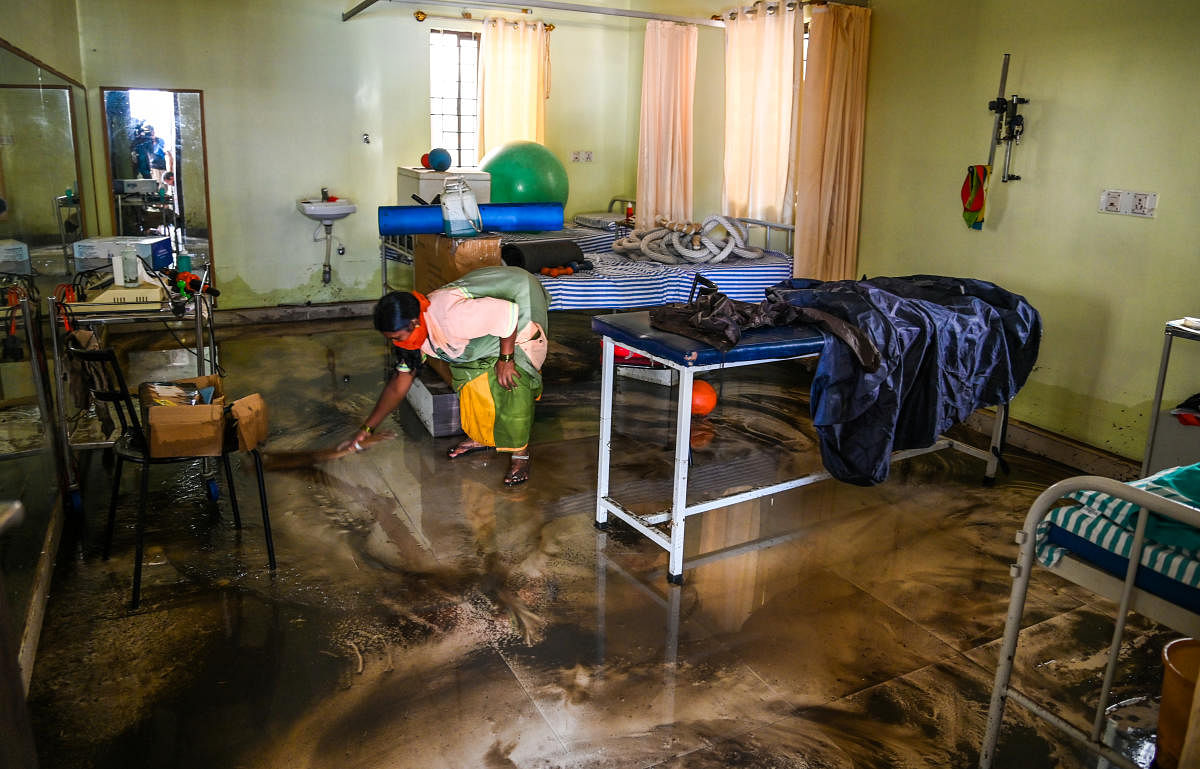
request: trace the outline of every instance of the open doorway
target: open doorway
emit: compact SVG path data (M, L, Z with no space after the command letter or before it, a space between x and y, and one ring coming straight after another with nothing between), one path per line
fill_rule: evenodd
M170 236L174 252L189 254L192 263L211 263L211 240L209 228L207 179L204 139L202 92L197 91L101 88L112 188L114 230L121 235Z

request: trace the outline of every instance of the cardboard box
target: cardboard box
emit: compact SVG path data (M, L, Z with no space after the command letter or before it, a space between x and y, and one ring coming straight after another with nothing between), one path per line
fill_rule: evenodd
M450 238L443 235L418 235L415 239L413 263L414 267L414 290L426 294L480 267L504 265L500 255L500 236L490 236L471 238Z
M156 458L194 456L220 456L223 450L225 429L224 406L225 402L220 377L215 375L178 380L172 383L181 387L199 389L214 387L212 403L192 405L161 405L170 398L156 397L156 386L164 383L144 382L139 387L139 397L144 417L144 424L148 434L150 456Z
M150 456L155 458L189 456L219 456L226 445L229 450L248 451L258 447L267 438L269 427L266 403L260 394L255 393L233 401L230 405L227 418L221 378L215 374L202 377L184 378L167 383L145 382L139 386L139 398L150 445ZM212 403L189 405L187 395L192 390L200 390L207 387L213 387ZM182 398L172 397L171 386L178 390Z
M411 196L415 194L428 203L443 192L446 176L462 177L471 189L477 202L481 204L490 202L490 173L472 169L452 168L444 172L418 167L397 167L397 206L420 205Z
M23 275L31 275L32 271L28 246L24 243L13 239L0 239L0 272Z
M259 394L255 393L235 401L231 405L231 415L236 421L237 447L239 451L251 451L267 439L269 427L265 401Z

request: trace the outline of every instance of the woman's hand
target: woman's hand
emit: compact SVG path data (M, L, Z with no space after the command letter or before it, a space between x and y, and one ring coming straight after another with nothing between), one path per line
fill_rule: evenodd
M495 367L497 381L504 390L511 390L516 386L516 382L521 376L514 361L497 360Z
M364 447L363 444L369 434L366 430L358 430L353 437L339 444L337 448L338 451L344 451L352 449L355 451L362 451Z

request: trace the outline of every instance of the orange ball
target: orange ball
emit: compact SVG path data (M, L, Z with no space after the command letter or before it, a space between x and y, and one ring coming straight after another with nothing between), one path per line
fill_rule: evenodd
M714 409L717 403L717 395L715 390L708 382L701 380L694 380L693 384L691 404L691 410L694 415L707 415Z

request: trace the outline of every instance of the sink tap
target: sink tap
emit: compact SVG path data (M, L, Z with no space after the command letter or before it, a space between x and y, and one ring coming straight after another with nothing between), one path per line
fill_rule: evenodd
M329 201L329 193L328 188L322 186L321 191L321 199L324 203Z

